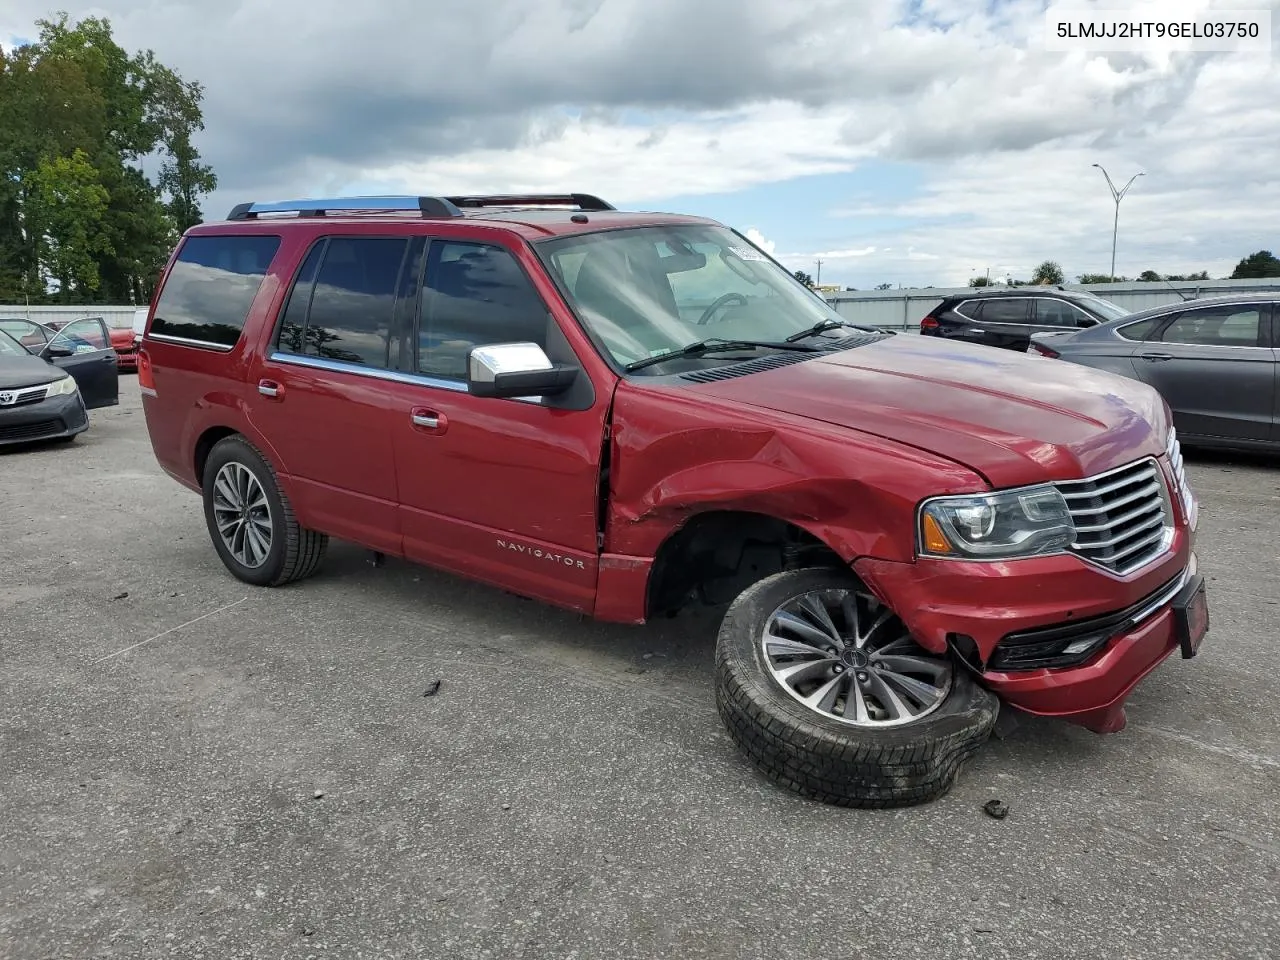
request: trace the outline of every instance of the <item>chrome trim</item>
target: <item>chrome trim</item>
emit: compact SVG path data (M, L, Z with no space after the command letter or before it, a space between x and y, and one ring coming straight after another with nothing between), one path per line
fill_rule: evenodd
M1141 516L1158 503L1161 511L1118 538L1083 543L1077 538L1067 551L1093 566L1119 576L1127 576L1153 563L1166 554L1173 541L1175 525L1170 491L1156 459L1148 457L1104 472L1095 476L1078 480L1054 482L1053 486L1065 497L1074 524L1077 515L1102 514L1145 500L1149 501L1145 509L1128 512L1125 516L1103 525L1104 530ZM1101 507L1071 507L1072 500L1094 496L1103 497L1134 485L1132 492ZM1070 488L1085 485L1096 485L1121 472L1130 473L1124 480L1107 484L1093 491L1069 493ZM1092 556L1084 551L1102 551L1128 537L1144 535L1122 550L1103 555ZM1125 565L1121 562L1135 553L1141 554L1138 562ZM1077 526L1077 532L1098 533L1097 524L1084 528Z
M1172 601L1190 580L1193 574L1193 565L1189 562L1174 583L1163 591L1146 606L1136 613L1125 624L1129 626L1137 626L1156 613L1167 604Z
M165 334L149 333L143 340L154 340L221 352L228 353L235 349L235 345L231 346Z
M447 390L454 392L469 393L466 383L417 374L367 367L361 365L276 351L267 356L269 361L324 370L332 372L348 373L369 378Z

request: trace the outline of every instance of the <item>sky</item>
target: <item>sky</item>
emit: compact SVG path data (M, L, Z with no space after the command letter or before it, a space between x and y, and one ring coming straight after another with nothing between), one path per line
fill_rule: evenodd
M1142 173L1121 204L1116 273L1208 271L1222 277L1248 252L1280 249L1280 70L1274 53L1052 50L1046 42L1043 0L381 0L356 4L335 0L48 0L6 0L0 8L0 44L10 46L37 35L35 21L56 11L107 17L126 50L152 49L160 60L203 86L205 127L196 144L221 181L205 204L205 217L219 220L237 202L370 193L592 192L620 207L706 215L743 230L790 267L842 286L957 286L975 275L1024 278L1045 258L1059 262L1068 277L1109 271L1115 206L1097 162L1121 185ZM1175 20L1212 8L1270 10L1280 33L1280 0L1161 0L1159 16ZM1069 0L1083 11L1134 7L1132 0Z

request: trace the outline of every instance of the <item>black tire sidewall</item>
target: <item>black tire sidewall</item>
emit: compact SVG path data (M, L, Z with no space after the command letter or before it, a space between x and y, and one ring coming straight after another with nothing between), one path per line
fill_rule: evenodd
M721 687L731 673L733 682L745 695L787 725L795 733L817 746L838 748L852 740L875 744L885 749L926 747L968 735L976 723L989 728L982 715L988 714L993 725L998 705L993 696L975 683L966 670L957 663L948 697L940 707L916 722L896 727L859 727L828 718L796 701L771 675L759 641L769 615L786 601L809 591L828 589L864 589L852 575L837 568L813 568L776 574L755 584L738 598L725 616L717 643L717 687Z
M230 437L217 442L206 461L202 483L206 525L215 550L228 570L240 580L255 585L266 586L274 584L282 574L287 558L287 542L288 532L285 507L273 472L264 459L251 444L239 437ZM250 568L240 563L228 550L217 530L213 512L213 484L219 470L230 462L237 462L252 472L265 493L271 512L272 541L266 561L258 567Z

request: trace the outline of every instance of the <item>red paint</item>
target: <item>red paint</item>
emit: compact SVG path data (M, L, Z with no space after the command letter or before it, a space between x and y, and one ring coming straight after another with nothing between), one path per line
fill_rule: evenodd
M447 221L381 216L203 224L187 234L275 234L284 240L250 310L244 333L229 353L144 337L139 373L152 448L165 471L197 490L196 454L212 431L243 433L272 463L303 525L612 622L643 623L656 555L666 540L701 512L732 510L783 519L825 542L903 617L924 646L943 651L948 633L973 636L984 659L1004 634L1122 610L1174 576L1190 562L1194 521L1180 515L1173 550L1129 578L1116 577L1070 556L984 564L915 559L916 506L927 497L1087 476L1150 454L1163 458L1168 410L1150 388L1075 366L1046 364L1012 353L927 337L895 336L869 345L730 380L674 386L618 377L597 352L527 242L543 236L600 229L597 219L529 218L514 214ZM594 389L590 408L570 411L517 401L480 398L442 386L318 369L271 360L270 343L292 277L313 239L325 233L421 235L502 244L519 259ZM985 675L984 682L1016 707L1110 731L1124 725L1123 698L1175 645L1167 612L1155 616L1078 668ZM609 226L706 221L665 215L609 215ZM607 456L608 490L599 490Z

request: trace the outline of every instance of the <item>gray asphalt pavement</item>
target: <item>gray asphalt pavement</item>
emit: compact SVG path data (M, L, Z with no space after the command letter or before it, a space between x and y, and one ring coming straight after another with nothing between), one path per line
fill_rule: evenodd
M224 572L206 538L198 498L161 474L150 451L134 378L125 377L122 406L93 414L91 430L72 445L0 454L0 958L34 958L667 958L1265 958L1280 952L1280 699L1280 462L1190 457L1190 476L1204 503L1200 553L1210 584L1212 631L1197 660L1171 659L1135 692L1127 730L1105 738L1057 722L1031 721L985 748L949 796L923 807L885 812L846 811L806 802L761 780L724 735L711 696L714 620L694 616L639 629L601 625L395 560L376 570L358 549L335 544L321 576L277 592L247 588ZM998 797L1012 809L1002 822L984 816L981 805Z

